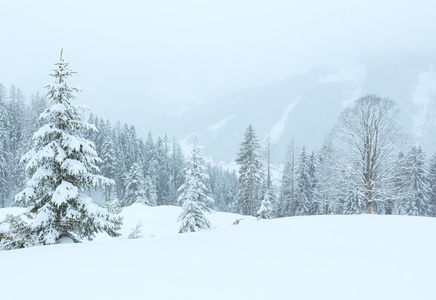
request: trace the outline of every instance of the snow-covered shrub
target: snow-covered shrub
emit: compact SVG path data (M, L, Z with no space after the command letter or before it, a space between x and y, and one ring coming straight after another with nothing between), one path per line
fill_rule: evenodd
M25 248L33 246L39 244L37 234L31 227L28 223L23 220L22 216L7 215L5 220L0 223L1 230L0 231L0 250L8 250Z
M142 228L142 224L140 223L139 222L136 226L128 236L128 239L136 239L141 238L143 237L141 228Z
M116 214L120 214L122 211L122 207L121 202L119 199L115 199L111 202L107 202L104 204L104 208L109 212L107 213Z

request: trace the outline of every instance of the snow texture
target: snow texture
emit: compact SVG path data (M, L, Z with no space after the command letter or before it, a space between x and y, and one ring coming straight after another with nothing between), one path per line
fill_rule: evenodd
M181 211L181 207L149 207L138 204L123 209L124 222L123 237L78 244L65 244L0 252L2 299L91 299L95 300L130 299L191 299L227 300L256 299L384 299L436 299L433 271L436 267L436 243L429 233L436 231L436 219L417 217L368 215L297 217L257 221L245 215L237 227L231 223L242 216L219 213L210 215L213 224L219 226L213 230L177 235L178 225L174 221ZM143 225L143 239L130 240L126 237L139 222Z

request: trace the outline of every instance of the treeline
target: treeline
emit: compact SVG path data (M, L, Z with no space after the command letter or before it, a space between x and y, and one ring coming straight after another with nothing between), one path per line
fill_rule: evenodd
M152 132L148 134L146 141L136 135L135 126L121 125L118 121L114 127L110 122L91 115L88 122L95 125L99 131L89 134L86 138L94 142L97 152L102 160L100 167L101 175L114 180L116 185L105 190L105 201L112 201L118 198L124 207L138 201L144 201L149 205L181 205L177 201L181 193L179 189L185 181L185 170L186 166L184 154L180 145L175 138L170 139L166 136L153 139ZM220 211L231 211L237 186L237 175L220 167L207 164L206 169L208 176L206 183L211 197L215 200L213 209Z
M47 107L47 103L46 99L38 94L30 96L30 104L26 103L24 94L20 89L13 85L10 87L9 91L0 83L0 207L11 204L11 198L17 193L24 188L29 176L24 167L20 162L21 157L30 149L31 143L31 138L35 131L41 127L41 125L38 120L40 113Z
M436 216L436 152L429 161L421 147L413 144L413 139L404 134L397 123L399 112L394 101L374 95L369 95L359 99L351 106L345 109L340 116L338 124L319 151L308 153L304 146L297 154L292 142L289 148L278 190L271 187L269 177L264 170L269 174L269 168L260 159L260 148L253 127L249 126L244 137L237 160L240 167L237 212L257 216L261 218L331 214L353 214L370 213L421 216Z
M119 200L123 206L129 205L139 197L145 197L150 200L150 205L178 205L177 200L180 194L178 190L185 180L184 170L185 160L180 144L176 142L175 137L170 140L167 136L154 138L150 132L145 141L137 135L134 126L122 125L119 121L113 126L109 120L104 120L91 114L87 122L96 126L98 132L88 131L84 137L94 142L98 155L102 161L99 166L100 174L115 181L115 186L111 186L103 191L105 201ZM21 90L13 86L8 90L0 83L0 207L15 205L13 199L16 194L24 188L31 175L20 161L21 157L32 147L31 136L43 125L38 120L40 115L49 105L45 97L38 94L30 96L30 105ZM207 164L207 171L209 178L206 183L211 196L215 200L214 209L221 211L230 211L234 202L234 197L237 184L237 175L214 165Z
M282 172L281 182L275 183L271 180L270 143L261 149L254 128L250 125L244 135L236 160L239 167L238 174L209 164L205 165L208 178L204 180L210 197L214 200L213 209L267 218L308 215L369 213L407 215L436 216L436 153L428 161L424 152L419 146L413 145L412 139L404 135L396 122L399 113L394 101L373 95L369 95L358 100L341 114L338 124L321 149L316 152L308 152L305 147L297 151L291 142ZM101 192L106 203L117 199L123 207L141 201L148 205L181 205L177 201L181 193L179 189L185 181L185 158L180 144L166 136L154 138L150 132L145 141L136 134L135 127L111 122L90 114L88 122L97 126L98 132L88 131L85 137L93 142L102 161L99 166L101 175L113 180L116 184ZM20 162L20 158L31 148L31 137L41 126L38 116L47 106L46 98L37 94L31 96L28 104L20 88L13 86L8 90L0 83L0 207L14 204L13 199L17 192L23 189L31 175ZM268 153L266 157L261 158L260 151Z

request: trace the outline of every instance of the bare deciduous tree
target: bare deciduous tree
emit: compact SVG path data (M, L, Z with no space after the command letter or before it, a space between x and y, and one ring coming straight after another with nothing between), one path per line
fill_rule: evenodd
M339 124L336 130L336 138L342 144L343 152L343 159L346 167L352 166L353 168L349 172L353 180L354 187L364 199L366 203L366 211L368 214L372 213L372 206L375 201L383 201L391 199L396 194L392 186L389 182L391 178L393 168L398 162L399 153L407 148L406 138L397 122L400 112L393 100L386 98L382 98L375 95L368 95L357 100L354 105L344 110L340 116L339 120Z

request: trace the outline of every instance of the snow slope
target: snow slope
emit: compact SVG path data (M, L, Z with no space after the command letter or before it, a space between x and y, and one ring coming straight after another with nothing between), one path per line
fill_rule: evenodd
M189 234L174 234L157 228L174 226L174 216L178 215L177 208L171 207L148 208L143 210L147 217L142 218L141 210L133 207L122 212L133 226L140 218L149 232L160 233L156 237L133 240L122 239L80 244L66 244L0 252L0 273L1 299L191 299L413 299L436 299L433 274L436 267L436 243L432 233L436 231L436 220L431 218L375 215L296 217L266 221L244 220L237 226L229 225L238 216L218 213L212 216L215 229ZM163 220L172 220L172 224L154 223Z

